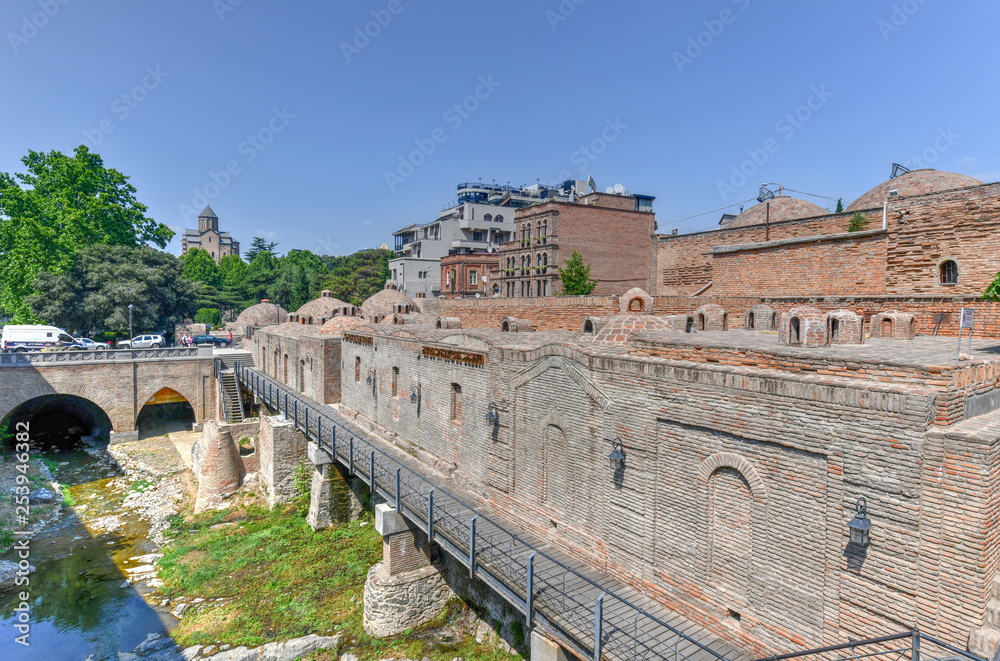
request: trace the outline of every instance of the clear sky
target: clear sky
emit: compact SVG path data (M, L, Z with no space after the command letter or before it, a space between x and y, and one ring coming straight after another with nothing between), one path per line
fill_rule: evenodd
M294 248L339 254L391 242L391 232L407 224L432 221L462 181L529 183L593 176L602 188L620 182L633 193L653 194L660 232L706 230L717 223L721 212L680 219L755 197L762 182L849 201L889 177L892 162L959 172L992 182L1000 179L1000 152L997 137L1000 3L995 0L871 0L850 2L555 0L489 2L448 0L273 1L253 0L100 0L6 0L0 5L1 171L20 171L26 150L63 150L86 142L111 166L130 176L151 216L177 230L193 226L207 199L223 226L247 247L255 234L279 242L279 252ZM836 201L793 194L831 209ZM180 253L179 236L169 248Z

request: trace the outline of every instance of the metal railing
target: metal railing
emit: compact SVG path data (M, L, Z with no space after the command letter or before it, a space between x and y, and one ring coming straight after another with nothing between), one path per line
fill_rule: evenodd
M13 352L0 352L0 367L36 365L49 365L71 363L115 362L143 360L186 359L209 356L212 354L202 354L198 347L165 347L167 348L82 350Z
M890 659L894 661L908 657L912 661L941 661L945 659L967 659L971 661L985 661L979 657L921 632L917 628L912 631L875 638L853 641L847 643L791 653L760 658L755 661L782 661L795 658L813 657L818 661L851 661L863 659Z
M524 615L527 629L537 626L585 658L636 661L667 659L674 661L730 661L725 657L523 540L519 536L397 460L342 422L336 413L255 370L237 364L236 378L269 408L286 416L327 454L365 481L373 492L395 507L396 511L427 533L428 537L468 569L470 576L484 581Z

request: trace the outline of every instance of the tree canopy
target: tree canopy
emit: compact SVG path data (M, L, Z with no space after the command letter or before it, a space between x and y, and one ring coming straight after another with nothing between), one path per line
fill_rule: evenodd
M39 273L59 274L69 269L82 248L99 244L132 248L151 244L163 248L174 234L172 230L145 215L147 208L135 198L136 190L120 171L105 168L102 158L81 144L70 157L54 150L47 153L31 151L21 160L28 172L12 174L0 172L0 304L16 324L35 320L28 298L40 291L34 284Z
M590 265L584 263L582 255L577 251L573 251L570 258L563 268L559 268L559 274L562 284L562 289L558 295L590 295L599 281L590 277Z
M27 301L35 316L72 332L129 331L128 304L134 304L133 321L135 332L172 331L173 324L189 316L194 310L196 285L182 276L183 264L179 258L153 248L106 245L90 245L80 250L73 263L61 273L41 272L33 283L34 289L42 293L31 296Z

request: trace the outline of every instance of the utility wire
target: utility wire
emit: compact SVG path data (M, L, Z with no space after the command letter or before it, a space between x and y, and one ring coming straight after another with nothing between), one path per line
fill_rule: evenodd
M699 217L707 214L725 210L737 205L738 204L744 204L751 201L756 200L756 197L739 202L733 203L729 205L719 208L697 214L668 222L668 225Z
M820 198L837 201L843 198L835 198L827 196L819 195L808 193L785 187L784 190L794 192L805 195Z

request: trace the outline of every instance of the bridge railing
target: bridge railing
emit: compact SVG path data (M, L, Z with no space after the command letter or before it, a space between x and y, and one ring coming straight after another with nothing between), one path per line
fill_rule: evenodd
M308 399L279 382L243 365L236 365L237 378L271 409L285 415L325 452L367 483L373 492L395 507L398 512L427 533L428 537L468 569L470 575L488 584L524 615L527 629L538 626L584 657L641 661L660 659L675 661L728 661L727 658L586 577L531 544L402 463L337 420L331 410Z
M71 364L149 360L161 360L184 359L211 356L211 348L207 348L208 353L203 352L199 347L165 347L167 348L133 349L75 350L58 351L0 352L0 367L39 365Z

